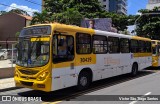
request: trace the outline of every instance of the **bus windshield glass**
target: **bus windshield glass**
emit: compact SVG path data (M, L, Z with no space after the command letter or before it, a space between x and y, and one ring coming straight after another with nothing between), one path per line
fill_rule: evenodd
M31 38L20 37L19 40L19 44L17 45L17 49L18 51L16 64L20 66L29 67L38 67L43 66L47 64L49 60L49 51L50 43L49 45L50 38L48 37L33 37L35 38L31 37Z

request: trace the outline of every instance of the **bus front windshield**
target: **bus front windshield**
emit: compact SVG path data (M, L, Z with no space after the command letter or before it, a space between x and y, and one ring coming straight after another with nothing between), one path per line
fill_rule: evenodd
M43 66L47 64L49 60L49 48L50 46L49 41L49 37L46 38L48 39L47 42L44 38L40 37L42 38L28 38L23 37L19 38L19 44L17 46L17 51L18 49L16 64L20 66L29 67L38 67Z

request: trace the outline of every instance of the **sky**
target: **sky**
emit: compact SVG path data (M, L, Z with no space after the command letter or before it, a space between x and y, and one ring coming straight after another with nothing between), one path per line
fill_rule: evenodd
M33 12L41 12L41 6L39 5L34 4L27 1L29 1L34 2L38 4L41 4L42 0L0 0L0 11L8 11L12 9L12 7L18 8L22 9L28 12L28 14L33 15ZM134 15L138 13L138 10L143 9L147 8L146 7L146 3L147 5L148 0L128 0L128 4L127 8L128 12L128 16L130 14ZM3 6L3 5L7 5L7 6ZM10 7L6 7L8 6L12 6Z
M33 12L41 12L41 6L39 6L43 3L40 2L43 0L0 0L0 11L3 11L1 10L5 11L9 11L14 8L11 8L13 7L17 8L27 11L28 14L33 15ZM34 2L38 4L41 4L39 5L38 5L28 2L29 1ZM7 5L8 6L3 6L3 4ZM9 7L10 5L11 7Z
M142 9L146 9L146 6L148 2L148 0L128 0L128 7L127 5L128 14L130 14L134 15L138 13L138 10Z

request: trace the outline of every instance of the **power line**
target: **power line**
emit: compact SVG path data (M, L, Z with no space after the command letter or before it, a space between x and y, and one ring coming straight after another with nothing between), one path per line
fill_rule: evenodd
M36 5L39 5L44 7L44 5L34 2L29 0L24 0L26 1Z
M23 10L19 8L12 6L6 4L0 3L0 5L13 8L16 9L18 9ZM32 13L35 13L33 11L25 10L22 11L24 11Z

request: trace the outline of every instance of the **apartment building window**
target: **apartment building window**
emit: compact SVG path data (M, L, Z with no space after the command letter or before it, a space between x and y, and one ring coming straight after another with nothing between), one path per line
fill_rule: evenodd
M103 5L103 7L106 7L106 5Z
M103 0L103 2L106 2L106 0Z

